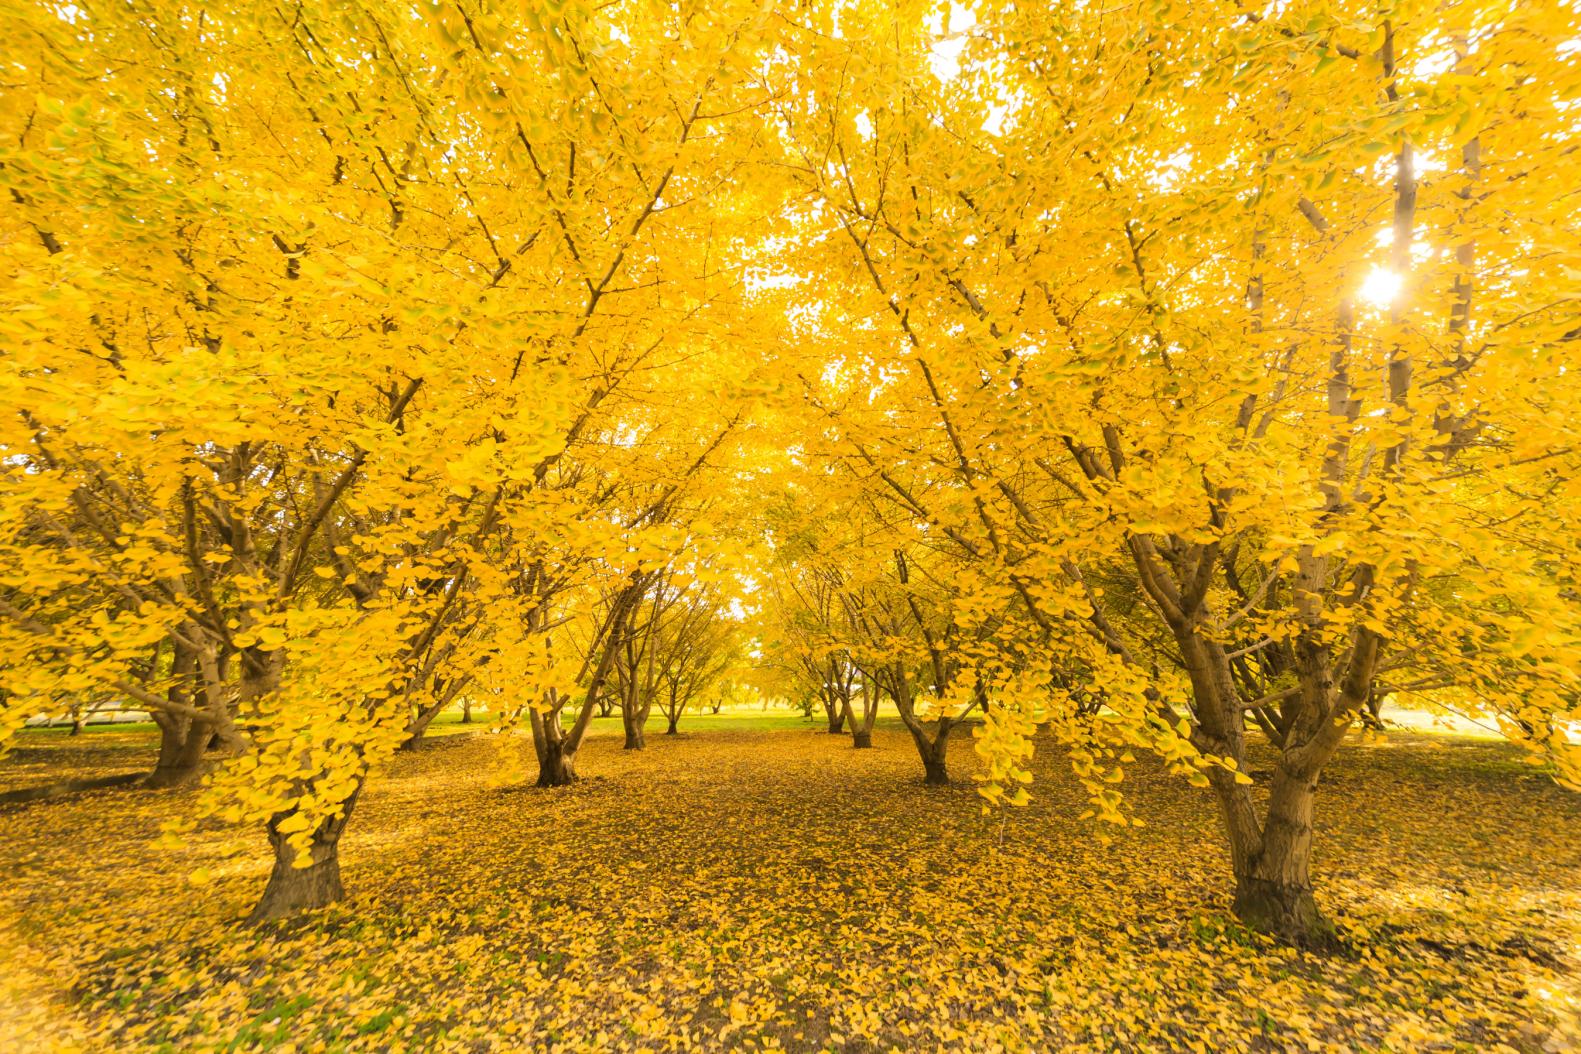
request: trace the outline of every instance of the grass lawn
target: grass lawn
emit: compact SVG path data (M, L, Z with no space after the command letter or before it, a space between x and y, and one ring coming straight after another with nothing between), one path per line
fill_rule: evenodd
M584 782L552 792L528 789L531 746L523 737L438 735L428 748L400 755L368 785L342 847L349 902L311 918L261 930L239 924L268 873L261 831L205 829L176 851L153 847L162 818L181 812L193 793L117 790L0 809L0 1047L8 1051L401 1050L1345 1050L1567 1051L1581 1039L1581 801L1529 770L1501 743L1406 731L1348 750L1323 783L1316 862L1322 903L1344 926L1352 951L1324 958L1272 946L1239 930L1227 912L1227 868L1215 817L1200 792L1139 762L1123 784L1145 828L1102 831L1078 817L1085 800L1052 748L1040 750L1031 806L984 815L970 778L976 762L965 734L950 755L956 787L928 790L909 738L887 720L867 752L795 715L688 715L677 738L653 728L647 751L622 751L617 719L601 721L578 763ZM0 769L0 788L148 766L153 737L123 725L75 737L29 731ZM186 877L201 867L215 877L195 886Z

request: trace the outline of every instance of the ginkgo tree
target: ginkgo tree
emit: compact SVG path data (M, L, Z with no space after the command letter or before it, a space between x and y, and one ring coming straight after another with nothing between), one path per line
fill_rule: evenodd
M0 208L0 745L32 714L116 698L154 714L163 738L154 783L188 782L221 758L173 834L209 816L265 828L275 860L260 920L339 898L338 845L368 774L457 700L479 698L532 733L541 784L567 784L596 709L619 694L633 747L654 696L678 701L727 669L738 599L764 657L795 675L864 746L882 694L913 738L930 782L944 782L951 729L974 715L987 799L1024 802L1032 734L1043 726L1063 745L1100 821L1131 822L1119 784L1137 749L1205 789L1225 828L1237 910L1248 923L1298 943L1328 940L1310 868L1317 785L1354 725L1412 692L1491 720L1565 784L1581 784L1581 632L1575 514L1581 481L1573 163L1581 15L1556 0L1312 0L1253 10L1152 0L1127 8L932 2L500 5L483 0L379 3L346 8L22 3L6 10Z
M409 715L435 709L415 694L453 692L469 673L438 670L475 626L461 617L510 587L477 557L531 489L591 427L622 372L655 367L642 352L721 289L740 284L725 266L730 235L721 213L679 207L714 186L730 156L711 148L684 152L731 104L730 43L762 20L756 9L720 13L720 43L675 62L666 24L632 25L619 46L584 7L507 23L496 13L443 4L422 21L379 6L340 16L245 5L224 13L60 11L41 5L22 12L16 32L45 58L21 63L5 106L8 261L5 344L7 596L6 728L65 693L114 692L197 729L180 746L217 734L234 755L212 782L205 812L266 821L277 859L260 918L339 897L337 843L366 772L409 734ZM635 87L636 70L670 69L673 96ZM166 667L147 658L164 639L176 650Z
M1552 6L1467 3L1356 8L1309 4L1227 18L1162 3L1134 22L1080 7L1051 13L979 4L955 79L936 75L925 11L842 10L840 34L807 27L776 114L792 172L819 207L806 252L867 292L859 307L826 293L811 330L844 334L843 370L806 378L809 393L875 495L981 568L981 607L998 611L1013 596L1036 629L1007 648L1005 670L1051 669L1033 693L1011 692L985 745L1000 774L1017 776L1021 735L1000 735L1017 710L1054 720L1102 818L1126 822L1114 778L1126 748L1145 745L1212 790L1228 834L1238 913L1251 924L1301 942L1327 939L1309 877L1313 808L1319 777L1360 712L1383 696L1431 687L1500 724L1573 784L1577 649L1574 565L1559 555L1576 530L1562 496L1576 488L1574 314L1563 288L1577 249L1562 180L1577 74L1562 43L1575 15ZM1273 732L1278 751L1265 796L1246 772L1248 718Z

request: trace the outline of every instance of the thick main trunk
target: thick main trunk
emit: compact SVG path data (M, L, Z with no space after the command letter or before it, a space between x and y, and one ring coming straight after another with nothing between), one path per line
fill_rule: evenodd
M179 717L161 717L158 722L161 736L158 762L145 781L145 786L158 789L181 786L196 780L205 769L205 752L213 735L211 727L207 723Z
M569 785L577 780L574 764L574 753L567 753L563 740L545 742L539 753L539 776L536 785L541 788L557 787Z
M845 723L845 714L843 710L835 710L828 713L828 733L832 735L838 735L843 732Z
M299 912L321 908L340 900L344 895L338 857L338 843L356 801L354 796L346 802L342 815L321 822L312 837L307 867L296 867L297 849L278 828L293 812L276 814L267 825L269 840L274 853L274 865L265 891L247 920L252 924L291 916Z
M629 750L639 750L645 748L645 728L647 713L628 703L623 712L623 723L625 736L624 749Z
M666 735L674 735L678 734L678 716L671 716L668 720Z
M1232 855L1236 884L1234 912L1248 928L1298 946L1319 949L1332 947L1337 939L1333 927L1320 911L1314 898L1310 870L1313 816L1317 778L1289 771L1282 763L1275 769L1266 818L1260 840L1255 844L1239 844L1232 834ZM1244 793L1246 788L1238 786L1234 790Z
M853 742L854 749L866 749L872 747L872 735L870 730L858 728L852 732Z
M1326 948L1335 942L1335 931L1318 909L1309 884L1276 881L1249 875L1241 875L1237 877L1234 904L1235 915L1250 929L1271 935L1293 945L1311 948Z
M920 724L911 730L924 765L925 775L925 784L931 786L944 786L950 783L947 767L948 728L941 730L933 738L929 738Z

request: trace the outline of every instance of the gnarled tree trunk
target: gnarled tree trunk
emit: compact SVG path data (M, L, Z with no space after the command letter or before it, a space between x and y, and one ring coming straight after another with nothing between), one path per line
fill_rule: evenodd
M567 738L561 725L557 698L556 708L546 715L535 710L530 711L530 720L539 768L539 774L535 785L542 788L566 786L577 780L574 763L575 745L568 746Z
M327 906L344 897L338 855L339 840L353 809L356 793L346 802L340 815L321 821L312 834L307 867L296 867L297 851L278 826L295 813L291 811L276 814L267 825L269 840L274 853L274 864L265 891L247 920L256 924Z
M944 786L950 783L947 767L947 731L942 733L929 747L925 748L919 743L919 749L923 749L923 759L925 770L925 784L932 786Z
M542 788L566 786L577 780L574 763L574 754L565 751L565 743L563 739L557 739L546 744L544 749L540 753L537 786Z

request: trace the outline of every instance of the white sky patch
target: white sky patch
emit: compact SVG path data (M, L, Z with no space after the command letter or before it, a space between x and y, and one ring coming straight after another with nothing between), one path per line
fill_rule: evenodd
M762 270L751 270L745 273L744 281L746 289L752 292L768 289L786 288L797 284L800 280L800 276L793 272L786 272L774 273Z
M865 140L869 141L873 138L874 132L873 122L866 111L859 111L854 117L853 122L859 135Z
M1436 40L1425 41L1418 46L1426 49L1422 56L1408 66L1412 75L1425 79L1433 79L1451 71L1458 64L1459 58L1452 43L1440 37Z
M990 105L988 114L981 126L982 130L993 136L999 136L1002 132L1004 118L1008 111L1008 107L1003 104L995 102Z
M1146 173L1145 177L1149 185L1159 191L1171 191L1177 188L1186 172L1190 169L1193 159L1192 151L1183 148L1160 162Z
M930 49L930 67L940 81L947 83L960 74L960 56L968 41L969 32L977 22L974 12L953 2L946 16L936 30L938 38Z

